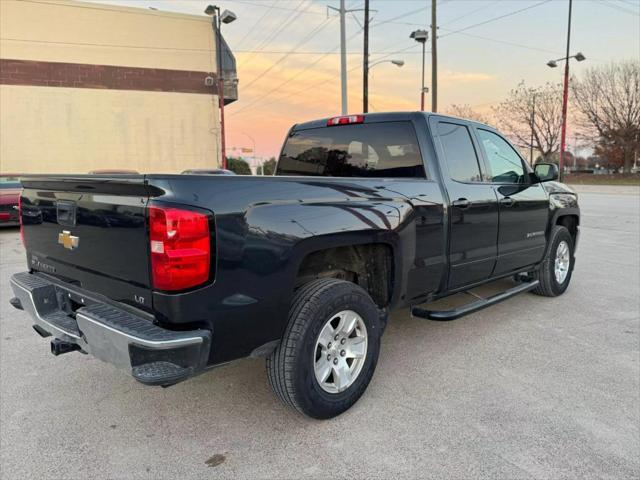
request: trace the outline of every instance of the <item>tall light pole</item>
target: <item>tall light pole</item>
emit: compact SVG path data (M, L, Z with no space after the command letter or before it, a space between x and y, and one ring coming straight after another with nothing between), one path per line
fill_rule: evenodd
M425 45L428 38L428 31L424 30L414 30L409 37L422 44L422 62L421 85L421 110L424 111L425 97Z
M559 179L562 178L564 163L564 155L566 144L566 130L567 118L568 96L569 72L569 62L571 58L575 58L579 63L587 58L580 52L570 56L567 51L567 56L547 62L547 66L554 68L558 66L558 62L565 61L563 96L562 114L561 135L561 142L559 156ZM567 50L569 47L569 41L567 44ZM570 27L569 29L568 35L570 35Z
M559 160L559 178L562 178L564 162L564 153L566 142L566 126L567 116L568 94L569 72L569 58L575 58L579 61L586 59L580 52L574 56L570 56L571 18L572 18L572 0L569 0L568 21L567 33L566 56L562 59L552 60L547 63L547 65L553 68L557 66L557 61L565 60L562 115L561 142Z
M221 23L229 24L238 18L232 11L225 10L220 14L220 7L213 5L208 5L204 13L212 17L212 26L216 41L216 57L218 84L218 99L220 114L220 135L222 168L227 169L225 130L224 113L224 78L222 56Z
M382 63L390 63L400 68L405 64L404 60L396 59L391 60L380 60L375 62L371 64L367 64L367 78L369 72L373 67ZM363 97L363 113L368 113L368 77L367 79L367 84L366 97Z

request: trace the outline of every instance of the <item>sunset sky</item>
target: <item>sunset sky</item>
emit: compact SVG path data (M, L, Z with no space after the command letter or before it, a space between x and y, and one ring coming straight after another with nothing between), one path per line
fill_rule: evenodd
M223 33L237 59L240 99L226 108L228 155L234 155L233 147L252 147L250 136L254 138L258 157L277 155L284 136L291 124L315 118L340 114L339 45L339 21L336 12L327 12L326 5L339 6L339 0L220 0L217 4L236 13L239 20L223 27ZM561 80L562 68L551 69L545 65L548 60L565 56L568 0L438 0L439 110L445 112L450 104L468 104L478 111L487 112L522 80L533 86ZM430 26L430 0L371 0L372 18L370 32L370 61L398 59L406 63L400 68L390 63L381 63L371 70L369 83L370 111L418 110L419 106L421 46L408 36L413 30ZM571 53L582 52L587 58L585 62L571 64L572 73L578 75L586 68L613 61L640 58L640 0L574 0ZM347 16L349 113L359 113L362 109L362 18L362 11ZM205 0L100 0L107 3L195 14L201 14L209 2ZM347 0L347 9L362 9L363 0ZM427 53L426 84L430 84L430 57ZM426 105L430 110L430 93Z

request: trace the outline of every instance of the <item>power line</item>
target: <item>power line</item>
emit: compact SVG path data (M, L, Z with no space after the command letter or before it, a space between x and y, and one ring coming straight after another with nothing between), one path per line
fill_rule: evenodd
M324 79L290 93L284 95L273 99L262 105L263 108L286 99L297 96L311 89L334 81L333 77L328 79ZM284 84L281 84L270 92L253 101L250 105L246 105L239 110L229 114L234 116L248 111L248 108L253 106L281 87ZM416 48L417 44L415 44L403 49L392 52L389 52L382 56L374 59L375 62L389 57L396 54L401 53L413 48ZM348 74L360 68L360 64L348 70ZM302 73L312 66L312 64L304 70L295 75L295 77ZM288 83L292 78L283 83ZM337 46L334 50L338 48Z
M391 18L386 20L382 20L378 22L371 22L370 28L388 23L394 22L395 21L406 17L426 10L428 7L424 6L424 7L419 8Z
M261 79L267 74L274 68L282 62L298 48L303 45L324 29L332 20L332 18L327 18L323 23L319 25L313 30L300 42L270 66L248 83L244 88L248 88L256 82Z
M0 40L42 44L72 45L77 46L91 46L96 47L119 48L141 49L158 50L185 51L210 52L210 48L187 48L169 47L147 46L141 46L118 44L107 44L83 42L65 42L55 41L39 40L25 39L5 37L1 37Z
M141 45L111 44L99 43L77 42L68 42L28 39L5 37L0 37L0 40L40 44L48 44L99 47L110 48L141 49L158 50L205 52L210 52L210 48L191 48L169 47L162 47L151 45ZM268 50L240 49L234 48L232 53L247 53L274 54L282 55L286 54L295 55L320 55L339 54L339 52L331 51L304 51ZM362 55L361 51L346 52L349 55ZM376 54L388 53L387 51L376 52ZM408 52L418 54L419 52Z
M293 12L298 11L294 8L291 8L279 6L275 6L267 7L264 3L260 3L248 1L240 0L235 0L236 3L252 6L264 8L268 8L269 11L273 9L274 10ZM309 15L320 15L324 16L327 15L323 12L317 11L305 11L304 14ZM281 0L276 0L273 5L277 4Z
M291 76L274 88L268 92L262 95L255 100L244 106L239 110L230 114L235 116L241 112L246 110L270 95L276 92L285 85L289 83L304 73L317 64L323 59L330 54L335 53L339 53L335 51L339 48L339 44L333 50L322 55L317 59L302 70ZM346 40L349 41L356 37L360 32L360 30Z
M460 29L451 32L444 35L440 36L440 39L454 34L463 32L472 28L487 24L491 22L511 16L537 7L550 2L552 0L544 0L537 3L508 13L479 22L475 24L469 25Z
M497 0L487 5L482 6L467 12L464 14L446 22L438 26L440 27L450 24L467 17L473 14L482 10L485 10L494 5L498 3L502 0Z
M286 51L280 50L276 51L270 51L264 50L260 51L252 50L241 50L233 49L233 53L250 53L273 54L286 54L290 52ZM291 55L315 55L336 54L340 54L340 52L330 51L296 51L291 53ZM362 55L362 51L352 51L350 52L345 52L349 55ZM376 54L387 53L388 49L384 51L375 52ZM422 52L408 52L412 54L418 54ZM406 40L401 43L406 43Z
M631 15L640 17L640 13L630 10L620 5L614 4L615 3L598 2L602 5L618 11L624 13L626 13Z
M633 7L640 9L640 3L631 1L632 0L618 0L618 1L626 4Z
M300 0L295 9L291 15L287 16L276 26L274 31L270 34L263 38L256 48L256 50L261 50L265 48L285 29L302 14L299 10L302 6L306 0ZM250 56L239 65L241 66L246 63L251 56ZM312 5L308 5L306 10Z
M317 59L301 71L290 77L273 89L239 110L229 114L232 115L236 115L257 103L278 90L283 86L287 84L318 63L327 56L334 53L340 46L336 46L332 51L328 52L322 53L320 58ZM391 22L395 20L400 19L426 9L426 7L421 7L421 8L399 15L390 19L381 21L371 25L370 28ZM275 66L274 64L260 75L256 77L243 88L249 87L259 80ZM363 29L361 27L356 33L347 39L348 42L358 36ZM295 47L276 63L277 64L294 51L298 47ZM392 55L399 52L389 52L387 56ZM309 40L307 39L297 46L299 46Z
M473 38L499 43L515 47L532 50L539 51L545 53L549 53L555 55L561 55L555 51L532 46L516 43L504 40L496 39L478 35L465 32L457 32L455 33ZM439 27L446 31L454 32L455 31Z
M254 33L254 30L264 19L273 9L280 0L274 0L270 6L265 11L262 16L260 16L252 26L253 27L248 28L245 34L240 41L236 43L236 47L239 47L250 35Z

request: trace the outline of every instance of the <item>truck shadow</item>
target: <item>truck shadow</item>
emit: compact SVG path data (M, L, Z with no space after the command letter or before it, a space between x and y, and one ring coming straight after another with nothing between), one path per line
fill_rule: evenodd
M216 425L223 417L226 423L232 421L255 426L271 417L276 426L269 428L306 428L311 424L327 423L308 419L280 403L269 386L263 359L242 359L214 369L188 381L166 389L151 388L136 385L135 389L144 397L145 405L162 410L168 405L180 411L180 415L192 416L204 424ZM429 374L429 359L433 365L433 358L439 351L454 348L460 341L459 335L472 325L485 331L500 328L500 322L495 320L492 310L501 306L495 306L452 322L435 322L412 317L408 309L399 310L392 315L382 341L382 349L376 373L371 385L362 398L352 409L333 421L338 422L350 416L362 414L365 407L370 410L375 399L399 380L393 372L409 368L413 375L423 376ZM450 309L475 299L467 295L459 294L430 304L433 308ZM512 286L512 280L503 280L483 286L473 292L479 295L489 296ZM518 302L517 298L510 302Z

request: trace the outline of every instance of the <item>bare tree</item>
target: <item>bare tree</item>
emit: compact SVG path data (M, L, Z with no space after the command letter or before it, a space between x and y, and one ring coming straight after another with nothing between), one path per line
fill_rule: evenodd
M572 89L577 107L581 113L584 125L598 134L598 153L613 157L621 157L625 174L630 172L634 156L640 149L640 61L627 61L589 69L581 79L573 79Z
M462 118L476 121L481 123L488 124L490 123L490 119L486 116L476 111L471 107L467 104L462 105L458 104L453 104L447 109L446 114Z
M538 150L545 161L550 161L552 154L558 151L562 120L562 91L560 85L548 83L541 87L528 87L522 81L515 89L511 90L508 97L497 106L493 108L495 122L515 144L522 148Z

